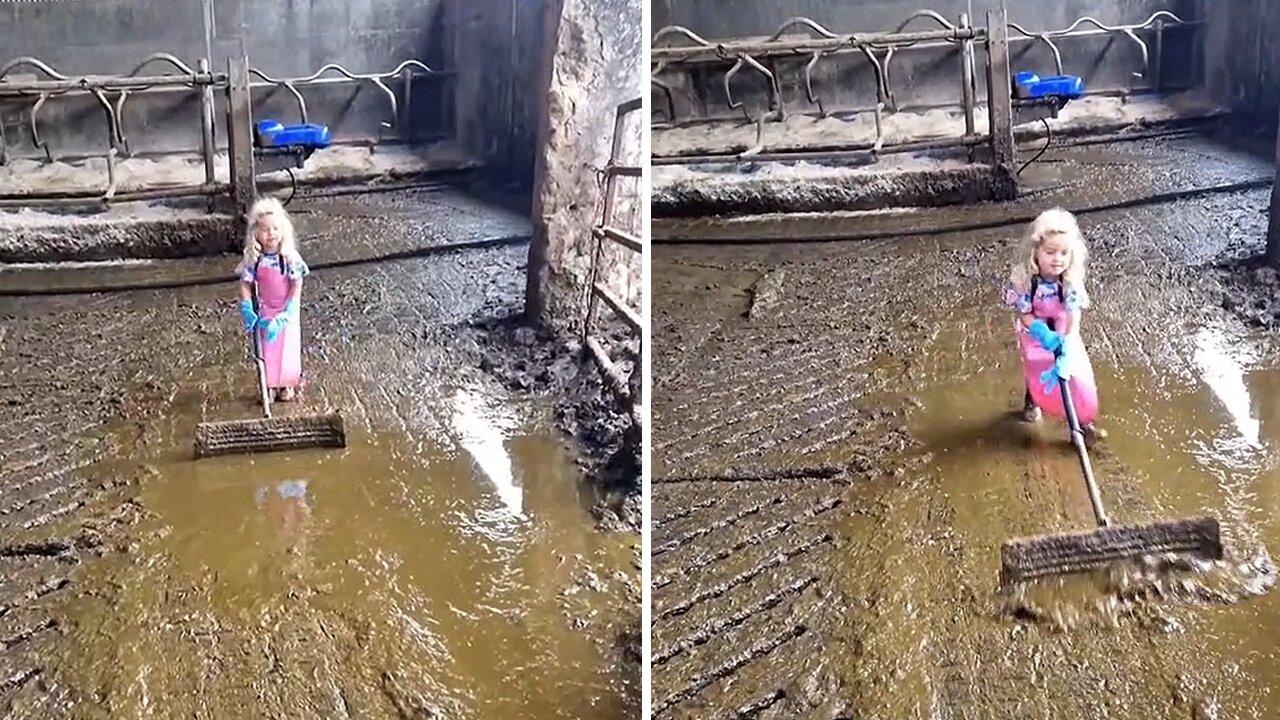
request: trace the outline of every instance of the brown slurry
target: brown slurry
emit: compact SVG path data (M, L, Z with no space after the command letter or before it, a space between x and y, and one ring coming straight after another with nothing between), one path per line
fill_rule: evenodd
M1095 304L1083 321L1110 435L1093 460L1109 512L1121 524L1212 514L1222 522L1228 562L1151 590L1039 587L1011 606L998 591L999 547L1008 538L1086 527L1092 520L1078 467L1059 421L1032 428L1013 419L1022 394L1009 314L998 303L1019 227L836 244L658 247L654 262L653 698L658 718L796 718L1235 717L1275 715L1274 679L1280 672L1280 655L1264 637L1280 627L1280 603L1268 592L1276 577L1266 552L1280 541L1280 525L1271 512L1280 428L1269 408L1280 401L1280 346L1272 336L1244 327L1220 306L1224 287L1212 264L1259 250L1269 190L1249 190L1081 217L1093 256L1090 285ZM1142 174L1187 173L1194 159L1156 149ZM753 286L769 275L784 278L765 313L749 313ZM920 213L921 225L961 220L965 209ZM787 236L789 220L762 223L761 232ZM1210 612L1196 596L1225 606Z

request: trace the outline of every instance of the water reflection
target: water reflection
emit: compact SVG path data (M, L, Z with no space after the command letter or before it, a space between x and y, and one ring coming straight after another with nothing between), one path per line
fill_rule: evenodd
M264 511L270 524L276 529L275 538L286 555L296 558L298 563L306 562L309 528L312 515L308 494L309 481L305 479L293 479L267 485L259 485L255 493L255 504ZM295 565L294 570L302 569Z
M497 401L473 390L461 389L454 394L453 401L452 427L459 443L472 456L482 472L492 483L506 512L517 518L524 518L523 489L516 482L512 461L505 444L508 435L518 427L518 420L509 408Z
M1219 399L1230 416L1243 442L1243 447L1237 448L1244 451L1260 449L1260 420L1252 417L1249 391L1244 381L1244 371L1237 344L1235 357L1227 351L1228 342L1223 331L1206 328L1196 332L1194 359L1203 379Z

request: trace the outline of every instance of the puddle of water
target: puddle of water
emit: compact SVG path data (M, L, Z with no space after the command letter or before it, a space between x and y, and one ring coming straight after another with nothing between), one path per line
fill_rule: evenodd
M234 707L237 701L256 698L258 707L315 707L320 716L356 716L418 708L454 717L602 718L635 715L640 691L616 665L617 618L638 614L626 601L633 536L595 532L579 471L561 440L528 425L508 403L463 388L448 402L447 434L436 438L394 434L351 436L346 450L188 460L189 447L170 448L153 464L159 475L143 487L143 503L154 514L140 547L108 570L93 594L111 598L109 604L85 597L73 610L68 677L79 687L95 688L121 716L141 716L161 698L186 698L172 707Z
M986 347L1003 325L975 347L971 327L966 354L989 359L951 383L930 382L912 419L912 431L930 455L925 474L889 491L895 511L875 532L897 528L903 535L897 550L874 544L889 557L855 559L847 573L851 585L869 582L907 561L920 573L953 577L955 586L972 588L968 619L957 623L948 610L916 622L945 623L949 662L972 662L999 657L1012 668L1020 668L1018 642L1008 631L1026 623L1054 632L1065 632L1081 667L1100 666L1091 631L1109 635L1109 652L1141 659L1148 672L1174 673L1181 662L1213 666L1186 676L1212 684L1209 695L1243 714L1273 715L1274 703L1255 690L1280 671L1280 656L1270 638L1280 627L1280 599L1272 592L1277 572L1268 552L1280 544L1280 526L1271 510L1280 500L1276 450L1280 429L1271 409L1280 404L1280 370L1246 336L1215 328L1197 330L1176 351L1191 362L1181 375L1153 377L1150 368L1109 367L1094 360L1104 401L1103 423L1112 433L1090 456L1112 521L1122 524L1208 515L1219 517L1228 556L1220 563L1195 565L1159 559L1027 584L1010 597L998 595L999 546L1007 539L1091 527L1095 524L1077 461L1062 422L1046 418L1039 426L1026 426L1011 415L1022 403L1013 348ZM885 648L903 644L899 662L936 680L936 670L914 666L941 637L886 627L871 633ZM932 590L916 603L949 603L958 599ZM920 373L934 378L956 375L926 366ZM1152 635L1178 641L1152 650ZM1125 692L1162 692L1136 683ZM956 340L943 333L939 345Z

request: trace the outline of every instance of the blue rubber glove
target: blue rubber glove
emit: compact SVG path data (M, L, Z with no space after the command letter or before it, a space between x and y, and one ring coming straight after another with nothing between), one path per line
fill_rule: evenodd
M1033 321L1028 328L1028 332L1040 345L1044 349L1049 352L1057 352L1062 345L1062 337L1051 329L1048 326L1043 320L1038 319Z
M1070 379L1070 372L1065 354L1059 354L1056 359L1053 367L1042 373L1040 377L1045 394L1051 394L1060 381L1065 381Z
M240 304L240 310L242 317L245 332L249 332L253 330L259 319L253 307L252 301L248 299L243 299Z
M269 344L275 342L279 335L287 326L291 318L297 315L298 309L296 301L290 300L283 311L274 318L269 321L260 321L260 326L264 327L267 331L266 340Z

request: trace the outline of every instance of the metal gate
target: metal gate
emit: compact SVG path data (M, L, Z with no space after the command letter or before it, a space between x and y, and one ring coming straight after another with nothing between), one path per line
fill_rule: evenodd
M620 165L623 147L623 128L627 115L642 108L640 97L617 106L609 161L603 171L603 206L600 223L592 229L594 244L589 283L586 294L586 313L582 328L583 345L588 348L609 388L620 401L631 405L631 417L637 429L642 424L641 359L643 351L642 344L637 351L637 361L630 384L610 358L598 337L592 335L601 300L643 340L641 315L607 287L601 277L602 256L606 240L635 252L644 253L639 231L619 228L614 225L614 208L616 200L615 180L619 177L640 177L642 169L639 165Z

